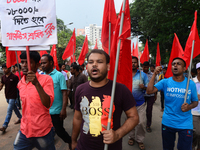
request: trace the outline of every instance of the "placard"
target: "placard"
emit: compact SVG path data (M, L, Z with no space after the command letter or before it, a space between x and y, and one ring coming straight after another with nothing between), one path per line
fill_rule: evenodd
M3 46L25 46L46 45L50 45L57 44L56 10L55 4L55 0L1 0L0 11L1 21L2 43Z

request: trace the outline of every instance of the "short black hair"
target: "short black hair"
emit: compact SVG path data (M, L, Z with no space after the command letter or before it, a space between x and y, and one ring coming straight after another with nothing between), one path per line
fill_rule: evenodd
M191 71L192 72L196 74L197 74L197 70L199 70L200 68L199 66L199 68L195 69L197 68L192 68Z
M30 55L30 59L32 59L36 62L34 63L39 63L40 59L40 56L38 52L36 51L31 51L29 53ZM20 58L21 59L27 59L27 55L25 50L24 52L21 53Z
M150 67L153 67L155 70L155 65L151 64Z
M49 62L52 61L54 66L54 61L52 56L49 54L45 54L43 55L42 56L42 57L45 56L47 57Z
M167 70L167 67L162 68L166 70Z
M59 63L58 65L61 70L62 64Z
M98 49L94 49L88 54L87 59L88 60L90 55L93 53L103 54L106 58L106 64L110 63L110 57L105 51Z
M5 62L2 66L2 68L7 68L7 66Z
M136 59L138 63L138 57L134 56L132 56L132 59Z
M81 66L85 67L85 66L84 62Z
M77 71L78 73L79 71L79 67L80 69L79 64L78 66L75 62L74 65L72 62L71 67Z
M84 70L80 67L82 66L79 66L79 70L81 71Z
M184 63L184 67L186 67L186 63L185 60L179 57L175 57L172 61L172 62L177 59L182 60Z
M146 60L143 64L143 66L149 66L149 62L147 61Z
M18 67L18 65L19 65L19 70L20 68L21 70L21 65L19 64L16 64L15 63L15 67Z

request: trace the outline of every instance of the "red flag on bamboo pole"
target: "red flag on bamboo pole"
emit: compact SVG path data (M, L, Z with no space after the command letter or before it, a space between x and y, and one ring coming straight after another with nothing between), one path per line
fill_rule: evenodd
M52 47L50 54L53 58L54 64L54 65L58 71L59 69L57 57L57 52L55 43Z
M64 60L71 56L72 55L74 55L76 48L76 40L75 31L75 27L69 42L68 43L68 44L62 56L63 61Z
M96 43L94 49L98 49L97 39L96 38Z
M130 18L129 1L127 0L125 7L124 15L123 28L122 33L123 34L119 35L120 23L122 12L122 6L116 23L115 31L112 43L110 57L110 70L108 73L108 79L109 79L113 80L114 74L115 63L117 50L117 46L119 41L119 39L121 39L120 54L119 58L119 62L117 76L117 82L121 83L127 86L130 91L132 91L132 66L131 47L131 38L130 40L131 34L131 27Z
M7 68L10 68L13 64L14 66L17 62L15 51L8 51L9 47L6 47L6 64ZM19 63L21 62L20 55L21 55L21 51L17 51L17 55Z
M175 37L174 38L171 52L170 57L168 64L168 67L166 72L165 77L168 78L172 76L173 76L171 69L173 59L177 57L183 58L183 54L184 54L182 47L176 34L177 33L174 33Z
M159 43L157 43L157 48L156 61L156 66L161 66L161 59L160 52Z
M142 65L145 61L149 61L149 51L148 44L148 40L146 40L146 42L145 47L140 59L140 63L142 63Z
M133 45L132 55L138 58L139 54L138 53L138 43L136 43L136 47L134 49L134 42Z
M86 35L82 49L80 54L78 60L79 65L82 65L84 63L86 54L88 53L88 42L87 35Z
M193 58L194 58L200 54L200 50L199 49L200 45L200 41L198 33L197 24L197 11L195 11L195 16L193 24L191 29L190 34L186 43L185 49L184 52L184 59L186 62L186 67L187 69L190 63L191 54L192 48L192 43L194 39L195 41L194 49Z
M40 50L40 56L41 58L44 54L48 54L46 50L42 50L41 52Z
M71 63L76 62L76 59L74 54L74 59L72 54L70 57L70 63L73 64Z
M102 46L105 52L108 53L109 49L109 22L111 25L111 43L112 43L114 28L115 30L115 26L117 19L116 13L115 9L114 0L105 0L104 9L103 17L102 28L101 38Z

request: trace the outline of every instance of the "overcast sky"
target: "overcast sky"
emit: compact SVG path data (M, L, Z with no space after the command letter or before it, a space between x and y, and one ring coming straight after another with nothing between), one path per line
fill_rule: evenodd
M97 24L98 26L102 26L102 22L104 6L105 0L56 0L56 13L58 18L63 20L66 26L71 29L76 28L76 29L80 28L84 28L85 26L89 26L89 24ZM119 12L122 4L123 0L114 0L115 2L115 6L116 12ZM71 25L66 25L72 22L74 23ZM129 3L133 1L131 0L129 0Z

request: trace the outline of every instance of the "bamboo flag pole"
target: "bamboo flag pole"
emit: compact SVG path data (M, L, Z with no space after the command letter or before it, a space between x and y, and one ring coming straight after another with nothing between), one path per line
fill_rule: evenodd
M192 61L193 57L194 50L195 40L193 40L192 46L192 50L190 59L190 63L188 71L189 71L188 76L186 90L184 99L184 103L186 103L188 91L190 78L191 74Z
M26 46L27 59L28 69L30 72L31 70L30 59L29 46Z
M109 54L110 56L110 52L111 42L111 22L109 22Z
M17 63L18 71L20 79L21 81L21 76L20 71L18 58L16 50L15 52Z
M137 38L137 42L138 54L138 58L139 68L140 76L140 80L139 81L141 85L143 83L142 80L140 68L141 67L140 62L140 58L139 49L138 40L138 36Z
M109 115L108 119L107 130L110 130L111 122L112 115L113 105L115 92L116 84L117 74L119 59L119 55L121 43L121 39L119 39L118 47L117 48L116 61L114 73L113 83L112 88L111 99L110 106ZM123 28L124 14L126 4L126 0L124 0L123 3L122 15L121 17L120 26L119 37L122 33ZM104 150L108 150L108 144L105 144L104 149Z

